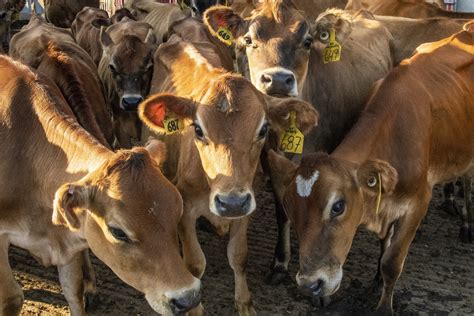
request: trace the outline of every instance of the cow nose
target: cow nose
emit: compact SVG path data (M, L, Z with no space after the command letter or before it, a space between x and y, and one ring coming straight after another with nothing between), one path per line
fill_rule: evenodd
M135 97L126 97L122 98L122 105L125 110L130 111L136 111L138 107L138 106L143 99L142 97L138 97L134 96Z
M250 193L242 195L232 194L224 195L220 194L216 194L215 198L215 203L216 209L220 216L227 217L238 217L246 215L249 211L252 197Z
M322 290L324 285L324 281L321 279L319 279L315 281L316 282L300 285L299 287L300 291L305 295L313 297L318 297L322 294Z
M277 72L266 72L262 73L260 80L261 84L266 94L272 95L276 95L293 96L294 94L296 80L294 74L288 71L279 71Z
M195 307L200 303L201 299L201 295L199 290L189 290L184 292L182 296L178 298L174 298L170 299L169 304L173 314L182 314L187 312Z

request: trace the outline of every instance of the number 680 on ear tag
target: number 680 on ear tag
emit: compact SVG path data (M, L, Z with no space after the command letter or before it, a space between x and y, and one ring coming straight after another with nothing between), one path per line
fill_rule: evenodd
M288 129L281 135L280 140L280 150L289 153L294 153L301 154L303 151L304 138L304 134L296 127L296 114L293 110L290 113L290 125Z
M183 129L183 125L182 120L179 119L171 116L167 116L163 121L164 128L165 130L165 134L172 134L180 131Z

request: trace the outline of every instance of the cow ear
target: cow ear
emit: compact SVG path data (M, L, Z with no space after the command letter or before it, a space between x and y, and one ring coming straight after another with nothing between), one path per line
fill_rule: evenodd
M357 180L360 186L370 193L375 195L378 194L380 187L382 192L389 195L393 193L398 182L398 174L395 168L392 167L388 162L380 160L368 160L361 165L357 171Z
M63 225L74 231L80 230L81 222L79 218L79 213L88 208L90 204L90 187L78 184L63 184L56 192L54 201L52 221L54 225Z
M277 195L281 202L282 201L287 187L295 176L298 165L293 162L285 157L279 154L272 150L269 150L268 155L268 161L269 165L273 189Z
M113 45L114 44L111 38L107 32L105 27L101 27L100 30L100 41L103 48L107 48Z
M214 6L205 11L203 19L211 34L227 44L234 41L239 37L244 35L246 32L247 22L243 19L230 8L225 6ZM231 32L232 38L226 41L219 33L221 29L225 29Z
M298 129L304 134L308 133L312 129L318 124L319 114L310 103L292 98L277 98L269 96L265 96L267 103L266 113L273 129L279 132L286 130L289 126L290 122L290 112L294 111L296 115L296 124Z
M157 41L156 38L156 37L152 28L150 28L147 33L145 39L144 43L151 45L155 45Z
M315 23L312 24L311 31L313 37L320 41L324 43L328 42L330 38L329 35L332 29L335 31L336 40L340 43L347 37L349 36L352 31L352 23L346 17L339 15L334 14L332 11L328 11L321 14L317 18Z
M194 113L195 105L192 100L168 94L157 94L148 98L140 104L138 113L140 118L149 128L158 133L162 134L166 133L164 123L165 119L171 116L180 119L191 119Z
M100 30L103 27L107 27L111 25L111 23L110 19L99 18L91 21L91 25L96 28Z

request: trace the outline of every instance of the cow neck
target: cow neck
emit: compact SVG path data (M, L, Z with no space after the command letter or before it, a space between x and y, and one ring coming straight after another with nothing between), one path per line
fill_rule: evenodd
M79 125L75 119L59 110L60 104L57 109L50 100L46 99L47 102L36 102L35 107L38 116L39 122L49 143L53 146L54 150L61 151L67 160L66 165L66 172L70 175L88 173L95 170L107 160L113 153L100 143L90 134ZM44 93L37 98L44 98ZM52 157L56 156L51 152Z

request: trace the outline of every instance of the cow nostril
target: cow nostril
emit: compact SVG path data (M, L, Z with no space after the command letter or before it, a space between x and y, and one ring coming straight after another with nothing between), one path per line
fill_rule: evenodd
M292 75L286 79L285 83L288 85L292 85L294 82L294 78Z
M170 306L174 313L185 313L195 307L200 303L201 297L199 292L194 291L190 291L190 292L186 294L179 298L174 298L169 301Z
M242 200L242 202L241 206L243 209L247 209L249 207L251 200L251 194L247 193L249 194L246 194Z
M270 75L262 74L261 78L261 82L265 84L271 83L272 81L272 77Z
M309 286L309 287L313 296L317 296L321 293L324 282L323 280L319 279L314 283Z

